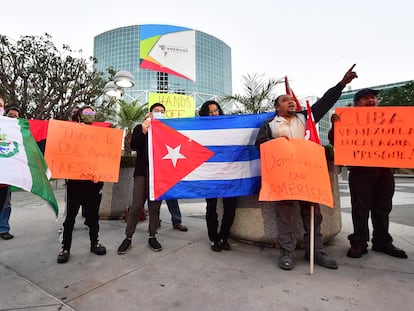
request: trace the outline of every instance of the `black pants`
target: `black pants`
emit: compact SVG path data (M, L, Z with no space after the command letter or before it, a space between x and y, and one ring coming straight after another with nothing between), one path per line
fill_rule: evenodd
M352 209L352 216L354 232L348 236L351 244L361 244L366 245L369 240L369 230L368 223L369 213L371 213L371 219L373 227L373 234L372 243L378 245L387 245L392 243L392 238L389 232L389 215L392 209L392 199L395 188L395 184L392 169L386 168L380 168L350 167L349 181Z
M72 180L68 180L67 185L67 206L66 217L63 226L63 238L62 242L64 250L70 250L72 242L72 234L76 217L79 211L81 204L85 214L85 223L89 228L89 234L91 245L98 243L99 223L99 208L101 199L101 195L100 193L103 186L102 182L95 183L90 181Z
M235 210L237 206L237 198L233 197L223 198L223 218L222 218L220 231L218 233L218 225L217 202L217 198L212 198L206 199L207 206L206 207L206 219L208 234L210 241L218 241L221 239L226 241L229 237L230 233L230 229L233 223L235 214Z

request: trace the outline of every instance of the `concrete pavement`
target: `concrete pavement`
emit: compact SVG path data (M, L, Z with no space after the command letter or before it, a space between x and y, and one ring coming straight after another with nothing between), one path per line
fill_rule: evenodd
M407 251L409 259L399 259L369 250L368 254L356 260L345 256L348 245L347 236L352 230L348 187L345 181L340 182L342 217L342 232L325 248L329 255L337 259L339 270L331 270L316 266L314 274L309 276L309 265L303 258L303 249L295 252L295 270L282 272L277 265L279 250L246 244L231 240L232 250L215 253L210 250L204 217L204 201L180 201L184 224L190 228L187 233L172 229L169 212L164 204L161 212L162 226L158 232L158 239L164 248L160 253L152 252L147 246L147 222L139 223L131 248L126 255L117 255L116 250L124 237L125 222L118 220L101 220L100 240L107 247L108 253L102 257L89 252L88 232L79 215L74 231L71 258L67 264L56 264L56 257L60 249L59 235L58 231L61 226L64 203L64 188L58 186L55 191L61 210L59 219L55 219L52 211L42 200L27 192L14 192L12 201L11 232L16 238L6 241L0 239L0 310L188 310L398 310L412 310L414 302L414 189L414 179L398 177L390 228L395 245Z

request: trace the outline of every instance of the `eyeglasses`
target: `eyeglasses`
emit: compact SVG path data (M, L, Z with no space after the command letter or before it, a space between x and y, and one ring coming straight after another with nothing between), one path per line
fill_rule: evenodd
M82 114L85 115L95 115L95 111L82 111Z

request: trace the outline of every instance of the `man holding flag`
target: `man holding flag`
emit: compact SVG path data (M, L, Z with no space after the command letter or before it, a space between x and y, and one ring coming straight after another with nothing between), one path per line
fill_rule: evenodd
M274 105L276 112L276 116L265 122L259 131L256 141L257 148L260 148L260 144L275 138L284 137L296 139L303 139L307 136L313 136L307 131L312 131L307 126L307 110L298 111L298 106L291 94L278 96L274 101ZM293 222L292 220L294 201L286 201L275 201L276 213L276 219L280 248L279 267L284 270L293 270L293 253L296 247L297 242L294 236ZM309 202L299 201L300 211L305 233L305 257L308 261L310 257L310 231L311 205L315 205L315 260L318 265L332 269L336 269L337 265L336 261L328 256L324 251L322 240L321 227L322 217L319 205ZM317 123L329 110L339 98L344 87L358 76L353 70L355 63L346 73L341 81L335 86L329 89L313 106L313 116Z

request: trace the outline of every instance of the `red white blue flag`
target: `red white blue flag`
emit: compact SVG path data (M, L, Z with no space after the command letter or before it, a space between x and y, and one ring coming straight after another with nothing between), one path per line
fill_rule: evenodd
M149 133L149 161L150 199L154 200L194 198L216 198L252 195L258 193L260 188L260 154L254 144L259 129L264 121L274 117L274 113L265 113L261 114L238 115L152 120Z

